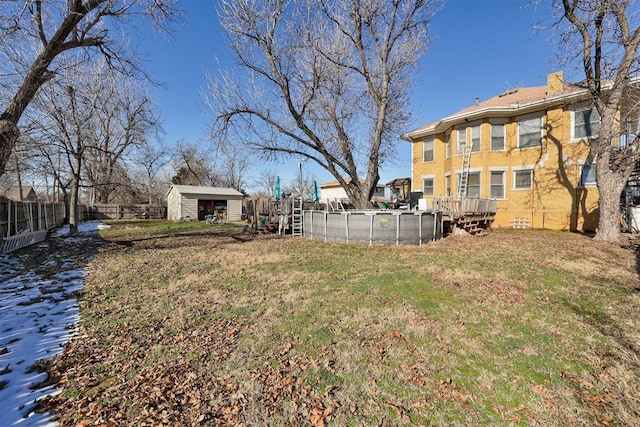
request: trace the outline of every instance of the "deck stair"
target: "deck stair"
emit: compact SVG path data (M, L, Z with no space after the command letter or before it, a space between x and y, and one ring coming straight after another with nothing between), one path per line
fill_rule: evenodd
M303 236L303 199L300 197L292 199L292 236Z
M495 218L484 215L471 215L458 218L455 222L456 226L466 231L472 235L480 235L484 234L491 228L491 224Z
M496 199L483 199L478 197L464 198L457 200L451 197L435 197L432 202L433 208L443 212L444 229L452 232L456 229L462 229L466 231L470 234L477 235L482 234L492 227L490 226L495 219L497 208Z

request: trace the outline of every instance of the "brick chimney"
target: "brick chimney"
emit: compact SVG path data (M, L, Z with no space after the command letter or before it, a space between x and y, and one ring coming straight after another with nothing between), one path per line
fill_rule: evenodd
M549 95L558 93L563 91L564 87L563 86L563 71L559 71L554 73L548 74L547 79L547 92Z

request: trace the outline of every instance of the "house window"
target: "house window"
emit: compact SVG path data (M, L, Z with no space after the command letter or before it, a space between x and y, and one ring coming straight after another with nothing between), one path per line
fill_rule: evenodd
M591 186L597 184L596 175L596 169L595 165L587 165L589 164L581 166L580 186L584 187L585 186Z
M445 158L447 158L447 159L451 157L451 132L448 132L446 137L445 152Z
M434 195L434 179L432 178L423 178L423 195L430 196Z
M452 196L451 189L451 176L450 174L445 176L445 192L447 197L451 197Z
M505 171L491 171L491 178L490 197L498 199L505 199L505 185L504 179Z
M461 197L480 197L480 172L473 172L468 174L467 183L466 194L460 194ZM458 173L457 176L458 183L462 182L461 181L461 174Z
M469 173L468 177L467 190L467 197L480 197L480 172L476 172L474 173Z
M572 139L594 138L598 136L600 127L600 115L595 107L590 108L574 111L573 112L573 126L572 130L573 134Z
M501 151L505 150L505 123L491 123L491 150L496 151Z
M481 147L481 138L480 125L476 125L478 126L473 126L471 129L471 133L472 151L475 152L480 151Z
M462 128L457 130L457 154L461 154L465 152L466 146L466 128Z
M532 176L533 170L529 169L527 170L520 170L514 171L514 189L532 189Z
M430 162L434 161L434 139L432 138L423 141L423 162Z
M529 118L531 119L522 120L518 122L518 148L526 148L540 146L542 145L542 117Z

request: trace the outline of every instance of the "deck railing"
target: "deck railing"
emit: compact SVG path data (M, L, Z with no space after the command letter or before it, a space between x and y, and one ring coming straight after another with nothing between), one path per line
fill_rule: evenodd
M459 199L455 199L452 197L435 197L430 200L428 198L428 207L442 211L446 215L453 217L458 217L471 214L490 215L494 215L496 212L496 199L485 199L477 197L470 197Z

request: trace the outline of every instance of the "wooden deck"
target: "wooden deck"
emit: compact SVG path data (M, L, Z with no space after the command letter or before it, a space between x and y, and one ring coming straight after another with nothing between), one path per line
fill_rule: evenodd
M453 197L435 197L430 200L431 208L439 210L443 212L443 219L445 231L451 233L458 229L462 229L473 235L480 234L491 228L491 225L495 218L496 210L496 199L491 199L473 198L453 199Z

